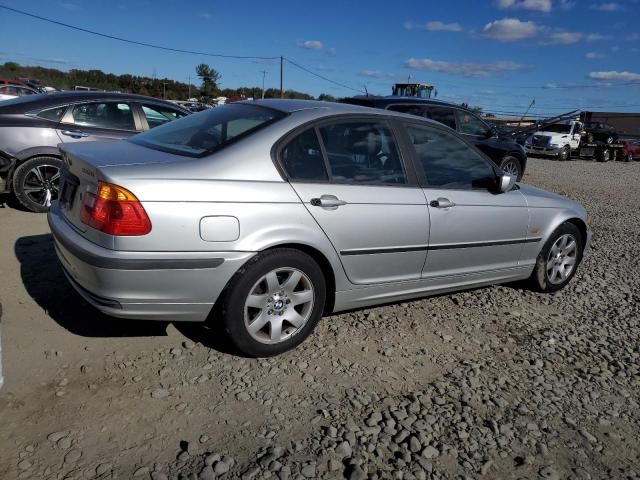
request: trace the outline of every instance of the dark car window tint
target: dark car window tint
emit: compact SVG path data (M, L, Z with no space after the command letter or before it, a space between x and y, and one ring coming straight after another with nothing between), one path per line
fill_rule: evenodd
M44 110L38 113L37 116L48 120L56 121L56 122L60 121L63 115L66 110L66 106L63 106Z
M462 111L458 111L458 121L459 131L464 134L479 136L483 136L486 135L490 128L481 120L472 114L468 112Z
M480 154L452 134L428 127L420 127L413 125L407 125L407 132L415 149L429 185L442 188L485 188L490 185L495 177L495 172L487 162L482 158Z
M201 156L218 150L226 146L233 141L245 137L285 116L285 113L272 109L249 104L238 103L223 106L190 115L178 120L165 124L141 134L135 136L130 141L152 148L188 156Z
M424 107L419 105L413 105L410 104L406 105L393 105L388 108L388 110L409 114L419 116L424 116Z
M346 122L330 124L319 128L327 155L331 172L331 180L340 183L373 184L405 184L406 180L397 147L387 126L381 123L361 122Z
M86 103L73 106L72 115L75 124L79 125L109 129L128 130L135 130L135 125L131 108L128 104L113 102L96 102L94 103Z
M456 128L456 124L455 115L453 109L446 108L440 107L427 107L425 110L425 116L428 118L438 122L447 126L455 130Z
M161 125L176 119L184 117L186 114L182 112L168 108L154 105L142 105L142 109L150 129Z
M282 165L286 172L288 177L293 181L325 181L329 179L326 170L324 161L318 139L314 129L308 129L288 143L281 153L281 159Z

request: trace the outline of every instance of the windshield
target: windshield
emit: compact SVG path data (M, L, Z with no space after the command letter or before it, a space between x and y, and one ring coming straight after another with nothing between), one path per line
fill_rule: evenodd
M542 130L547 132L562 133L570 133L571 129L571 125L569 124L561 124L557 123L559 124L554 124L546 126Z
M135 136L130 141L147 147L182 155L196 157L204 156L220 149L241 138L245 137L285 116L283 112L256 105L237 103L223 106L191 115L155 128L144 133Z

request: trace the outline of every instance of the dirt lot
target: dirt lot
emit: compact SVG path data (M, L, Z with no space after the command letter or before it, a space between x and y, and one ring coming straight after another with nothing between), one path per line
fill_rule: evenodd
M543 478L640 478L640 163L557 162L532 158L524 181L583 201L593 217L594 239L592 251L567 289L554 295L540 295L517 286L496 287L349 313L324 319L310 339L297 350L270 360L245 359L230 353L218 331L192 326L123 321L104 317L85 304L66 282L56 260L45 217L0 207L0 298L3 304L2 335L5 385L0 393L0 478L68 479L267 478Z

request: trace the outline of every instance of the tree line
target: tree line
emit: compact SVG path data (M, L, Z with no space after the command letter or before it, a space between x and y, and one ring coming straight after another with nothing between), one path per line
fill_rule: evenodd
M209 104L216 97L223 96L233 100L244 98L260 98L262 94L262 87L256 86L220 89L219 84L221 77L220 73L206 64L201 64L195 67L196 76L200 78L200 85L186 83L164 78L159 78L126 74L117 75L94 69L90 70L72 69L68 71L38 66L21 65L15 62L6 62L0 65L0 78L11 79L29 78L37 81L43 86L49 86L61 90L73 90L76 85L104 90L138 94L174 100L186 100L190 98L196 98ZM312 95L294 90L287 90L283 93L284 98L295 99L315 99ZM280 98L280 89L269 88L265 90L265 98ZM333 96L326 94L321 94L318 99L329 101L336 101Z

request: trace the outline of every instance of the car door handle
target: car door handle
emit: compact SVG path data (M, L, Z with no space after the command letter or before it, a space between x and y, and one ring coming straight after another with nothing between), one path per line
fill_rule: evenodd
M80 131L65 130L61 131L61 133L66 136L68 136L74 138L79 138L88 137L89 135L90 134L86 133Z
M454 207L456 204L448 199L447 198L439 197L439 198L430 202L430 206L436 208L447 208Z
M318 206L327 209L335 210L340 206L346 205L347 202L339 199L333 195L321 195L321 198L312 198L310 202L312 206Z

